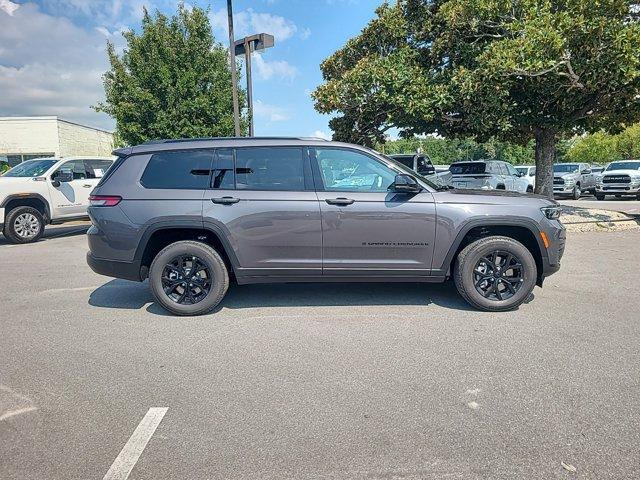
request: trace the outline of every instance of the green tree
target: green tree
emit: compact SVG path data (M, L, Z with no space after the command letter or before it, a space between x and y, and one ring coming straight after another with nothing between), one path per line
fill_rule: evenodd
M177 14L170 18L157 11L152 17L145 8L140 34L130 30L123 34L128 44L120 56L111 42L107 47L111 69L103 75L106 100L95 107L97 111L105 112L116 120L116 137L126 144L137 144L153 138L187 138L217 136L230 136L234 134L232 92L228 50L215 41L206 10L196 7L188 9L179 3ZM244 104L244 94L240 90L240 102ZM243 118L243 130L247 123Z
M323 113L339 113L330 123L335 138L369 144L383 140L384 131L392 127L399 128L404 136L435 132L444 136L473 135L482 142L494 137L523 145L534 139L537 170L536 192L552 196L552 167L558 142L562 137L599 130L616 131L640 119L640 29L635 1L626 0L401 0L378 8L377 15L362 32L321 64L324 81L313 93L316 109Z

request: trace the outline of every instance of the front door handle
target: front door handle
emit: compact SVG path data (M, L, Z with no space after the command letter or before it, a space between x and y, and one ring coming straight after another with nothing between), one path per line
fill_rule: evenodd
M86 188L90 188L94 185L88 184L84 184L83 187Z
M333 199L325 199L326 203L330 205L334 205L343 206L354 204L355 200L347 198L341 197Z
M235 197L225 196L226 197L215 198L211 198L211 201L216 204L229 205L237 203L241 200L240 199Z

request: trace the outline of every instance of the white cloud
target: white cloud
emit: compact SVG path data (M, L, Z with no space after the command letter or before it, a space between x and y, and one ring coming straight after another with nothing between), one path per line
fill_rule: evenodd
M284 81L291 82L299 73L298 69L294 66L283 60L277 60L268 62L259 54L252 56L252 63L255 67L261 79L268 80L274 77Z
M331 134L327 133L326 131L320 130L316 130L309 136L314 137L321 138L327 140L331 140L332 138Z
M291 118L291 114L289 110L285 108L274 105L266 104L259 100L254 101L254 114L256 117L265 118L271 122L276 122L289 120Z
M0 115L59 115L64 118L105 128L113 128L113 122L108 116L94 112L90 107L104 98L101 76L109 67L105 50L106 42L103 33L93 30L87 31L75 25L65 18L54 17L41 12L35 4L27 3L20 6L11 16L0 13L0 45L11 47L0 49L0 106Z
M311 34L311 30L308 28L304 28L300 33L300 38L304 40L308 39L309 38Z
M0 10L11 16L13 15L16 10L20 7L20 5L9 0L0 0Z
M293 36L298 30L297 26L291 21L281 16L257 12L250 8L248 9L234 13L234 37L239 38L249 35L260 33L267 33L272 34L275 38L276 43L285 41ZM228 38L228 20L226 8L214 10L210 13L210 20L218 38L224 43L224 39Z

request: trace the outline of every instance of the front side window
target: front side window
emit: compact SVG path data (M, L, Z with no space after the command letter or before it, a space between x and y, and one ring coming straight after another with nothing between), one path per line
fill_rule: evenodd
M3 176L8 177L35 177L40 176L47 172L56 162L58 160L52 159L47 159L43 160L30 160L19 164L6 172Z
M371 157L355 151L340 149L330 149L316 148L315 153L322 180L327 191L343 191L348 192L352 191L369 192L386 192L395 179L396 172Z
M503 165L505 165L508 171L509 175L515 176L519 173L518 172L511 164L507 163Z
M72 160L64 163L52 176L52 178L55 178L59 172L65 171L66 172L71 172L73 176L73 180L83 180L87 178L87 173L85 169L84 162L81 160Z
M210 150L193 150L189 151L170 151L153 154L150 159L141 178L140 183L145 187L151 189L206 189L208 183L213 155Z
M305 191L303 148L271 147L253 147L236 149L236 158L235 173L236 189L241 190Z

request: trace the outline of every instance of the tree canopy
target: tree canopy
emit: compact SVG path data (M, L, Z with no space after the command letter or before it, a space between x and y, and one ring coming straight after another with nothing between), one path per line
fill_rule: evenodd
M368 144L383 141L385 131L395 126L406 136L435 132L444 136L476 136L481 142L493 137L525 145L534 138L537 169L536 192L552 196L552 165L559 137L601 130L616 132L640 119L640 27L637 6L628 0L401 0L391 5L384 3L363 31L321 64L324 81L313 93L316 109L323 113L339 114L329 122L336 139Z
M140 33L130 30L122 34L128 43L122 54L118 54L114 45L109 43L107 48L111 69L103 75L106 100L95 107L97 111L105 112L116 120L116 134L125 144L135 144L156 138L186 138L216 136L230 136L234 134L231 74L228 50L215 41L206 10L196 7L188 8L179 3L177 14L170 18L157 11L153 16L145 9ZM244 104L244 93L240 89L240 103ZM243 128L247 127L244 119Z

